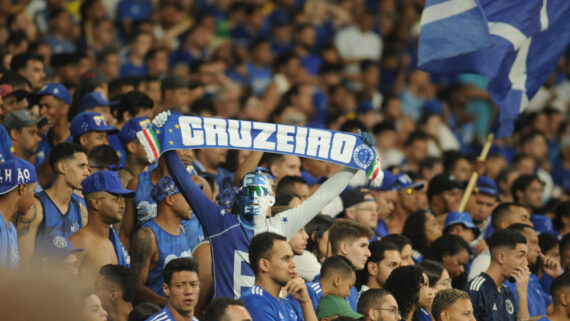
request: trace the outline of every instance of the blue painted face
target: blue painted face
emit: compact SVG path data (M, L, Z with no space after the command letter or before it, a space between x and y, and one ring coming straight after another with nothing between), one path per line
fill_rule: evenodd
M239 218L241 223L247 227L252 228L265 220L269 208L274 204L275 200L269 179L261 171L256 171L245 175L242 181L242 186L240 187L237 200L240 210Z

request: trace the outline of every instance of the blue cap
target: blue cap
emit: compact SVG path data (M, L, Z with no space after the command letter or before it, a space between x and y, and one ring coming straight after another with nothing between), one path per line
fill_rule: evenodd
M440 101L436 100L428 100L422 107L422 112L423 112L427 114L435 114L442 115L444 111L444 109L443 105Z
M167 196L171 196L180 193L180 192L171 176L163 176L153 188L150 194L157 204L163 201Z
M457 224L461 224L467 228L472 229L476 238L480 234L480 230L473 222L470 214L466 212L461 212L455 211L448 214L445 221L444 228L444 234L449 227Z
M117 7L117 19L121 21L126 20L131 20L135 21L146 20L150 19L152 14L152 5L151 1L125 0L120 1Z
M18 158L13 158L0 164L0 195L6 194L14 189L21 184L27 184L35 182L37 178L35 167L29 162L25 160Z
M382 191L387 191L396 190L396 189L394 185L396 183L397 177L389 171L387 170L382 170L384 174L384 179L383 177L382 185L378 187L375 187L371 185L369 188L373 190Z
M128 190L123 188L118 173L114 171L98 171L85 179L82 183L82 191L84 195L97 192L107 192L112 194L119 195L126 197L131 197L135 195L135 191Z
M68 90L64 85L57 83L51 83L44 86L43 86L41 90L35 95L40 96L44 96L51 95L60 100L64 101L66 104L71 105L71 96Z
M476 185L477 189L478 192L491 195L492 196L498 196L498 188L494 180L493 180L487 176L481 176L477 181Z
M56 235L51 242L48 242L47 248L45 252L46 256L46 260L56 263L62 261L70 255L74 253L80 251L84 250L81 248L73 248L70 242L64 237L60 235Z
M103 115L99 113L91 112L84 112L79 114L74 117L71 123L70 129L72 137L78 137L86 133L91 132L103 132L116 133L119 131L114 127L110 126L106 123Z
M133 118L126 122L123 126L118 136L122 144L125 144L137 138L136 133L145 129L150 125L150 120L146 117L136 117L138 118Z
M94 91L81 97L78 103L79 110L80 112L84 111L88 109L94 108L98 106L110 106L118 103L116 102L111 102L105 98L101 92Z
M418 190L424 187L424 182L414 183L408 175L404 173L403 173L396 175L396 181L394 184L395 189L397 190L401 190L411 188Z

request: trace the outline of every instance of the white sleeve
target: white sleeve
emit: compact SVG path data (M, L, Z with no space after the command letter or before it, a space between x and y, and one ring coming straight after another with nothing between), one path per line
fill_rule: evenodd
M305 250L302 255L298 256L294 256L293 259L296 265L296 269L299 273L299 274L305 281L310 282L314 280L315 276L320 273L321 265L313 254Z
M266 226L263 227L264 231L271 231L285 236L288 240L311 220L328 204L343 191L358 170L345 167L336 174L325 181L315 193L299 206L280 213L266 220ZM256 234L263 231L256 231Z
M488 268L490 264L490 253L488 250L483 252L474 259L471 265L468 277L468 281L469 281L474 278L482 272L485 272Z

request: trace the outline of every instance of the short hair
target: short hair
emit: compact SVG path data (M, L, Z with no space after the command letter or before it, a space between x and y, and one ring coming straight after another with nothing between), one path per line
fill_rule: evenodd
M291 176L289 175L282 178L281 178L276 187L276 191L279 192L283 191L286 192L296 192L295 188L295 184L301 184L308 185L306 180L303 178L299 176Z
M10 66L10 70L14 72L17 72L21 70L26 68L29 61L34 60L39 61L43 63L43 57L39 55L35 54L23 53L24 54L19 54L14 56L11 61Z
M357 288L361 287L362 285L367 283L369 277L367 265L371 262L378 263L385 259L385 251L393 251L400 252L400 249L394 243L385 241L383 239L381 240L374 241L369 244L369 249L371 254L368 258L364 269L357 272Z
M264 232L254 236L251 241L248 249L249 253L249 259L250 265L256 277L259 272L258 264L261 258L269 259L268 256L272 249L276 240L285 241L286 243L286 238L283 236L275 233L269 232Z
M129 112L132 118L136 116L141 110L148 109L153 109L154 103L151 98L144 93L138 90L134 90L127 93L121 97L120 102L117 108L117 120L120 122L125 121L123 116L124 112Z
M157 313L162 310L159 306L153 303L148 302L144 302L135 306L128 316L128 321L144 321L151 317L153 315Z
M448 308L459 300L470 300L470 296L466 292L456 289L445 289L438 292L435 297L433 301L431 309L432 309L432 316L436 321L440 321L440 314L445 310L450 309Z
M240 300L232 298L226 297L220 297L211 301L207 306L204 311L203 317L202 321L223 321L227 320L226 311L228 307L233 306L238 306L245 307L244 303Z
M531 131L522 136L520 141L520 145L523 146L531 142L537 137L543 137L546 141L546 137L545 135L542 131L538 130L531 130Z
M74 158L74 154L79 153L83 153L87 155L87 149L81 145L67 142L63 142L55 146L49 155L49 164L51 169L55 172L56 166L60 161L69 160Z
M420 290L424 280L423 272L415 266L402 266L393 270L392 272L386 281L384 288L392 293L398 304L403 319L405 319L409 314L415 312L410 309L416 306L419 299Z
M441 262L443 261L443 256L446 255L452 256L457 254L464 250L471 254L471 249L468 243L464 239L457 235L445 234L433 242L433 243L428 252L423 258Z
M527 224L521 223L515 223L508 226L508 229L518 231L522 234L524 230L528 228L534 231L534 228L531 226Z
M402 234L406 236L410 239L412 243L412 247L419 252L424 255L426 254L429 248L425 231L426 215L434 215L426 210L420 210L411 214L405 221L403 229Z
M329 276L333 273L337 273L341 274L343 278L355 273L355 268L349 259L341 255L333 255L325 260L322 265L320 271L320 278L323 279Z
M395 245L399 250L400 253L406 245L408 245L412 246L412 243L410 239L404 235L400 234L390 234L381 239L384 242L389 242Z
M393 295L389 291L382 289L369 289L361 294L358 300L357 307L357 312L363 315L367 315L368 311L372 308L378 306L379 301L383 300L387 295Z
M559 250L561 254L570 249L570 233L564 235L560 241L559 246ZM565 268L567 267L562 267Z
M554 279L551 285L550 289L550 293L552 297L553 302L555 303L559 303L558 301L558 297L561 291L566 287L570 287L570 272L566 272Z
M372 131L374 135L379 135L387 131L396 131L396 128L393 122L391 121L385 121L377 123L373 126Z
M542 252L545 253L554 248L558 248L560 242L557 236L553 234L549 233L541 233L538 237L539 241L539 245Z
M112 170L120 164L120 160L115 149L109 145L103 144L94 147L89 151L88 155L89 167L104 170Z
M445 172L449 172L453 171L458 162L458 161L463 159L471 163L472 160L467 156L459 152L455 151L449 151L444 154L444 158L443 162L444 170Z
M182 258L177 258L170 261L166 264L163 270L163 277L164 283L169 286L172 279L173 274L176 272L187 271L194 272L199 275L198 265L193 259L186 257L180 257Z
M122 297L124 301L133 303L135 298L136 292L136 277L132 270L124 266L120 265L107 264L101 267L98 273L103 276L105 279L119 287L122 293Z
M498 183L502 182L506 182L508 178L508 177L511 173L516 172L516 168L513 166L508 166L499 171L499 173L496 178L497 186L498 187L500 192L511 192L509 191L505 191L501 189L501 184Z
M511 213L511 207L525 207L517 203L508 202L510 203L503 203L499 205L492 211L491 218L491 223L492 227L496 230L500 229L500 225Z
M499 230L494 232L490 237L486 239L486 243L488 244L492 259L493 257L493 252L500 247L508 247L512 249L516 248L517 244L526 244L526 238L518 231L510 229Z
M515 202L519 202L521 200L519 200L516 192L521 191L523 191L529 187L534 181L539 181L542 185L542 181L535 175L520 175L513 183L511 189L511 193L513 198Z
M366 226L362 224L351 220L345 219L338 219L332 226L329 233L329 239L331 246L332 253L334 254L338 253L339 247L341 242L355 242L358 238L365 237L369 239L373 237L374 234L370 227Z
M266 164L266 168L270 170L271 166L281 164L285 159L285 154L265 153L262 158L261 163L265 163Z
M272 209L277 206L283 206L287 207L289 203L292 199L297 198L301 199L301 197L297 194L292 192L284 191L278 191L275 195L275 203Z
M437 283L441 278L442 274L445 269L444 265L440 262L432 260L424 259L418 263L417 267L425 273L428 277L430 287L435 287Z
M415 141L422 140L429 140L430 138L430 136L426 133L423 131L419 130L415 130L409 135L404 144L405 147L408 147L412 145Z
M433 157L429 156L431 157L427 157L420 161L419 166L418 172L421 174L422 174L423 170L427 168L428 169L433 169L436 164L440 163L444 164L443 163L441 158Z

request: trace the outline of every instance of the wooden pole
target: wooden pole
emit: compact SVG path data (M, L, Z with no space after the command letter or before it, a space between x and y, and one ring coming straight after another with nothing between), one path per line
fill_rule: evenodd
M474 188L475 188L478 177L479 176L477 171L473 171L469 180L466 188L464 192L459 206L458 211L463 212L471 195ZM494 139L494 133L490 133L487 138L480 155L477 159L481 161L485 161L489 151L492 143Z

